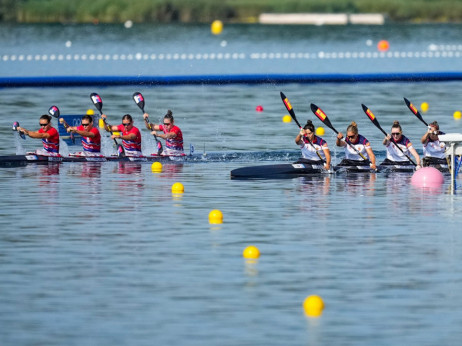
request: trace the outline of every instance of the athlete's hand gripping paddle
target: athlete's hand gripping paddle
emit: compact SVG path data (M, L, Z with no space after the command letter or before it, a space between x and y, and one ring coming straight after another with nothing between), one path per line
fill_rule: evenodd
M20 127L19 122L17 122L17 121L13 123L12 129L13 131L17 131L20 137L25 140L26 138L24 132L20 131L18 131L18 127Z
M143 95L139 92L135 92L133 95L133 99L135 103L136 103L143 113L143 115L145 114L144 107L145 107L145 103ZM160 142L155 134L153 134L157 147L157 155L161 155L163 151L162 143ZM153 130L152 126L153 126L148 117L147 116L144 120L147 126L151 131Z
M90 98L96 109L99 111L100 115L102 115L102 109L103 103L101 97L96 93L90 93ZM123 146L117 142L115 138L113 138L114 142L117 147L117 151L118 157L123 157L125 156L125 152ZM112 136L113 132L112 129L109 127L104 117L102 117L106 129L108 129Z

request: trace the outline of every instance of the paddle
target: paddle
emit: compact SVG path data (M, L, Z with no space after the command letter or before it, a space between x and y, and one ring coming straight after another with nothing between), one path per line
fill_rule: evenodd
M103 103L101 97L96 93L90 93L90 98L92 102L101 115L104 113L102 113L102 109ZM125 156L125 152L123 146L117 142L115 138L113 138L114 142L117 147L117 153L118 157L123 157ZM107 123L105 118L102 117L105 127L107 130L109 127L109 131L112 136L113 132L112 130Z
M315 104L311 103L310 107L312 111L325 125L331 129L337 134L339 133L333 126L325 113L318 107ZM346 142L363 160L368 161L368 159L362 154L359 151L353 144L348 141L345 140L345 144Z
M293 108L288 99L284 94L283 92L280 92L280 95L283 102L287 110L292 118L301 130L302 128L302 127L298 121L297 119L294 111ZM325 161L321 156L316 148L312 142L307 136L302 136L307 139L310 144L315 150L317 155L324 164L325 162Z
M144 109L145 103L143 95L139 92L135 92L133 95L134 102L136 103L143 113L143 116L145 112ZM161 155L163 151L162 143L160 142L155 134L153 134L155 140L157 145L157 155ZM153 130L152 126L154 126L150 122L148 117L147 116L144 120L146 124L151 131Z
M380 125L378 121L375 116L368 107L363 104L361 105L363 110L368 117L381 132L387 137L388 135L383 129ZM391 137L391 142L393 142L397 148L401 151L414 166L417 166L415 162L407 155L406 155L402 149L398 146L393 137Z
M13 123L12 130L14 131L18 131L19 136L23 139L25 140L26 138L24 132L20 131L19 132L17 128L20 127L19 122L18 123L17 121Z
M404 98L404 100L407 106L416 117L421 121L428 127L428 123L424 121L424 120L420 113L414 105L406 98Z
M59 118L60 114L60 111L58 107L53 105L49 108L48 113L52 116L56 118ZM70 127L69 126L66 121L62 118L60 118L59 121L63 125L66 130ZM70 132L70 138L73 144L75 144L75 137L73 132Z

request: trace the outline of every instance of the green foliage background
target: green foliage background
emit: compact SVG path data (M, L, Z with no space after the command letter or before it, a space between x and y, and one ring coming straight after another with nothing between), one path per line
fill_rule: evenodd
M313 12L318 13L382 13L387 15L388 20L402 22L462 22L462 0L283 0L134 0L0 0L0 21L6 21L24 23L119 23L128 20L139 23L144 22L161 23L165 22L208 23L216 19L222 20L226 22L255 22L259 14L264 12L281 13Z

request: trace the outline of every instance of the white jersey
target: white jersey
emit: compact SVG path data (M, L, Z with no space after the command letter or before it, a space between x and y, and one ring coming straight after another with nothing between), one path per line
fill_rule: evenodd
M446 158L445 153L446 147L445 143L441 142L438 140L434 141L428 141L423 147L423 152L425 157Z
M345 155L345 159L354 160L363 160L363 158L350 146L353 145L364 157L368 157L367 150L365 150L371 148L370 144L366 138L361 135L358 134L358 142L355 144L351 143L349 139L347 137L345 141L347 143L345 147L344 148Z
M409 150L409 149L413 148L411 144L408 148L407 146L410 142L408 138L403 135L402 134L401 138L396 144L390 141L388 145L386 147L387 151L386 155L387 159L392 160L390 161L400 162L409 161L409 160L403 153L403 151L406 155L410 156L411 154ZM401 150L400 150L395 146L398 145Z
M326 160L325 153L324 155L323 149L328 149L327 142L325 141L321 138L317 136L314 136L313 145L310 144L306 137L302 138L303 143L299 145L301 150L302 156L303 158L311 160L318 161L320 160L318 155L317 154L318 152L323 159L324 160Z

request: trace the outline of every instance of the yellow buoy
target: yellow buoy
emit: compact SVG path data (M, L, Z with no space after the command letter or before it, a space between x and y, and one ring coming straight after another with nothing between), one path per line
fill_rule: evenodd
M212 34L217 35L221 34L221 33L223 29L223 24L220 20L216 20L212 22L211 26L211 30Z
M462 115L462 113L459 111L455 111L453 114L454 119L459 120L461 119Z
M323 127L318 127L316 130L316 135L321 136L323 136L325 133L325 131Z
M87 115L94 115L94 110L92 109L88 109L86 112Z
M303 303L303 307L306 314L307 315L311 317L317 317L321 315L324 308L324 303L321 297L317 295L311 295L306 298Z
M423 112L427 112L429 107L428 103L427 102L423 102L420 107L422 111Z
M284 123L288 123L292 121L292 119L290 115L284 115L282 119L282 120Z
M260 257L260 253L259 249L255 246L251 245L251 246L246 247L243 252L243 257L247 259L256 259Z
M184 193L184 188L183 184L179 183L181 182L177 182L173 184L171 189L172 191L172 193Z
M162 171L162 164L159 162L154 162L151 166L151 168L152 172L157 173L161 173Z
M223 223L223 215L221 211L216 209L209 212L209 223L212 224L219 224Z
M99 123L97 124L99 124L99 128L104 128L105 127L103 119L99 119Z

